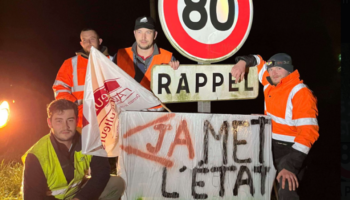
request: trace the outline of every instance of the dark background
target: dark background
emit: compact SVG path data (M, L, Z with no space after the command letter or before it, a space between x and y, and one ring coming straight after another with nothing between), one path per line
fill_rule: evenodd
M350 30L348 24L350 24L350 1L347 0L342 2L341 15L342 19L341 20L342 25L341 36L342 34L341 43L342 58L341 62L342 68L341 73L342 77L341 82L341 181L342 197L345 199L350 199L350 178L349 174L350 168L350 78L349 80L350 74L350 36Z
M23 153L41 137L49 131L46 122L46 105L55 98L51 88L58 70L65 59L74 56L74 52L80 49L79 40L80 30L86 27L94 27L103 39L103 45L107 46L112 55L120 48L131 46L134 41L133 32L134 21L138 17L144 15L150 15L150 9L149 1L143 0L85 1L81 0L66 1L0 0L0 101L5 100L10 101L11 111L11 118L8 126L0 130L0 160L5 159L18 160ZM340 141L340 74L337 69L341 66L338 56L341 52L340 27L340 2L312 0L304 1L258 1L253 1L254 15L252 27L248 38L243 46L235 55L260 54L266 59L278 52L284 52L292 55L294 67L299 70L301 77L318 98L320 137L311 150L306 161L308 167L301 186L302 199L339 199L340 195L339 145ZM245 114L263 113L263 100L262 89L260 86L260 95L256 100L226 101L212 102L211 113ZM170 44L159 27L157 44L161 47L173 52L176 58L183 64L192 64L196 63L180 55ZM168 105L173 112L197 112L197 103L182 103ZM219 64L234 64L234 56Z

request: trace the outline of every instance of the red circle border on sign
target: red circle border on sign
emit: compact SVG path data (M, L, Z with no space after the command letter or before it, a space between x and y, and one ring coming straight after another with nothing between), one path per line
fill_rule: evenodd
M238 17L236 25L231 34L227 38L222 41L218 43L212 44L206 44L199 42L195 40L186 32L182 26L178 16L177 7L178 0L163 0L163 11L165 24L169 31L169 33L174 40L175 43L184 51L192 56L196 57L200 59L214 59L221 58L233 52L240 44L244 38L246 34L249 29L251 14L250 0L237 0L238 12Z

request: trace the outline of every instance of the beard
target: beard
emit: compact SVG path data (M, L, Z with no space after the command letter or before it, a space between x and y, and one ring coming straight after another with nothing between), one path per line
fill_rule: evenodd
M92 44L91 46L87 48L83 48L84 52L88 55L89 55L91 48L92 47L94 46ZM94 48L96 48L96 49L100 50L100 46L98 46Z
M83 48L83 49L85 53L85 54L89 55L91 47L89 48Z
M278 85L280 83L281 79L275 80L274 81L271 77L271 80L274 85Z
M137 45L140 49L145 50L147 50L151 48L152 46L153 48L153 44L150 44L144 47L142 46L138 43L137 44Z
M73 131L71 130L63 130L58 133L68 132L73 133Z

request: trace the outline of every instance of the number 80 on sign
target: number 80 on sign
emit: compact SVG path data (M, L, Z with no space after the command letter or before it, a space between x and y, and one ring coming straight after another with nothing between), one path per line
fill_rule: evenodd
M159 0L159 14L161 23L164 33L175 49L185 56L195 61L203 63L219 62L231 56L238 51L245 41L249 33L252 21L252 4L251 0Z

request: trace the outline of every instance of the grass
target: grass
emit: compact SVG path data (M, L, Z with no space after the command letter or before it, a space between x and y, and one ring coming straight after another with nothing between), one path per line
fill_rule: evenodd
M20 193L21 188L22 180L23 165L21 163L13 161L8 161L2 160L0 164L0 200L22 200L22 197Z

